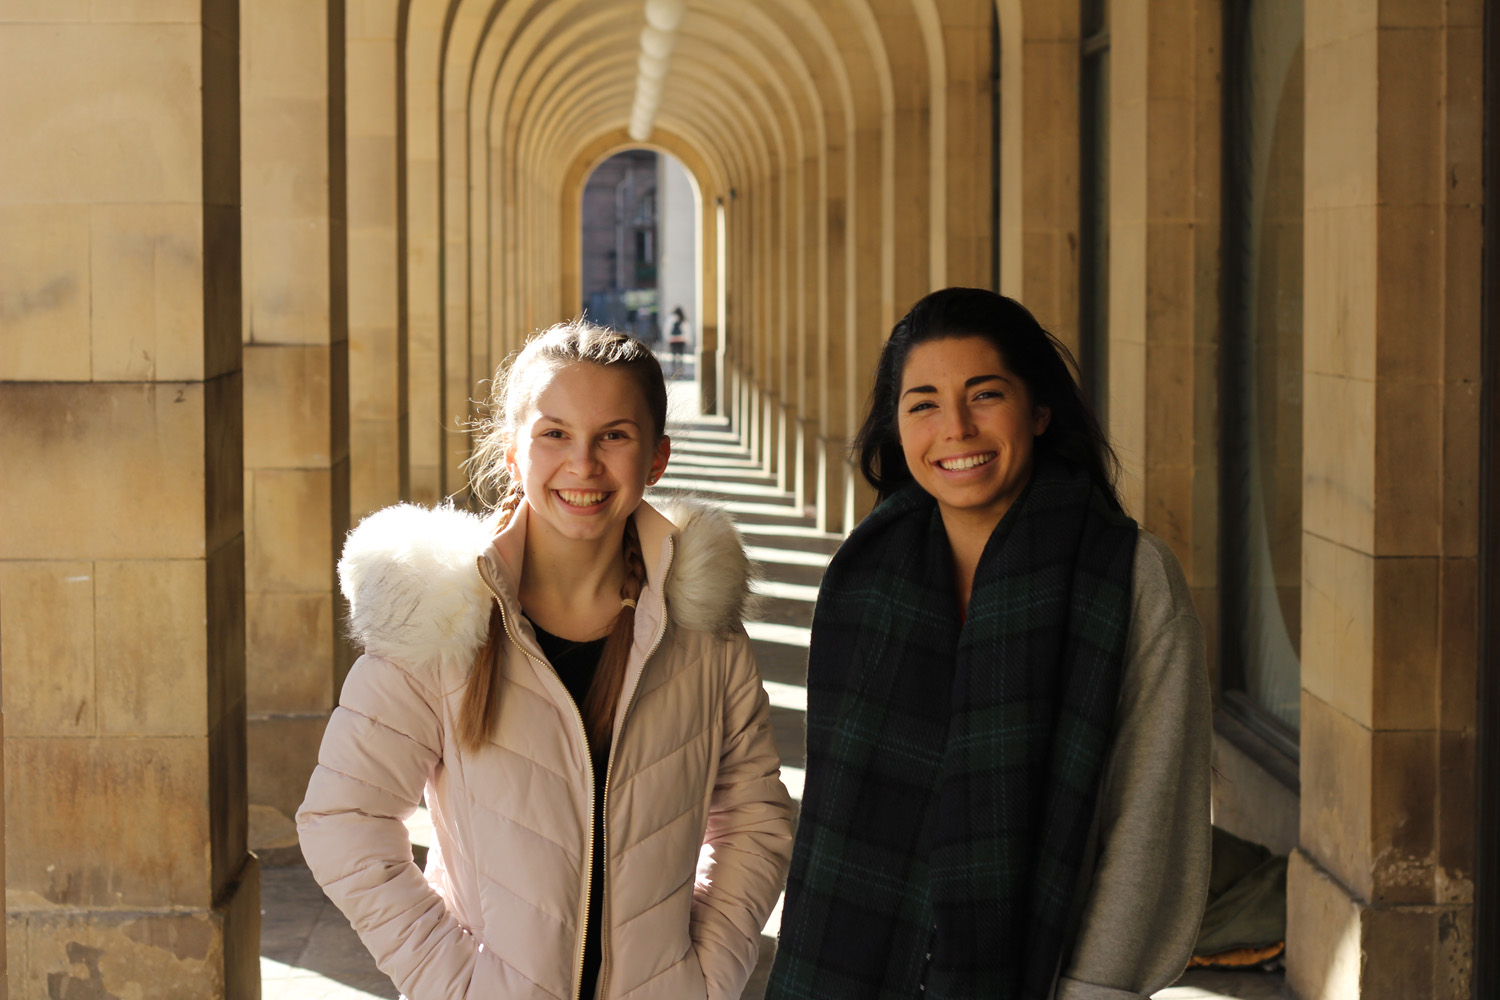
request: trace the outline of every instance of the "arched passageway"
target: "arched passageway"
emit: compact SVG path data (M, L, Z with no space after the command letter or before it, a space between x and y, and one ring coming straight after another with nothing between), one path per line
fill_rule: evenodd
M693 331L702 295L699 263L702 253L702 201L697 181L673 156L640 146L611 153L592 167L580 195L578 250L579 311L592 321L626 332L651 346L669 368L670 379L690 378L696 385L701 364ZM693 395L692 414L712 409L716 386Z
M398 501L468 503L462 467L481 383L528 334L581 309L582 195L593 168L621 149L672 156L696 183L694 344L698 400L816 532L845 533L872 500L846 455L878 349L896 317L932 287L996 286L1097 364L1130 510L1178 553L1209 633L1220 695L1218 815L1251 837L1290 852L1291 980L1304 995L1379 995L1382 982L1441 992L1473 913L1474 687L1480 545L1482 101L1479 5L1261 3L1278 44L1257 49L1240 0L645 0L359 0L106 4L0 3L0 676L4 683L8 983L16 998L82 990L167 996L253 996L258 878L249 845L275 860L350 663L334 569L346 529L369 512ZM1278 514L1263 526L1281 555L1267 579L1299 639L1259 663L1223 565L1240 490L1232 414L1254 413L1277 438ZM1254 96L1275 91L1302 137L1268 210L1255 157ZM1302 252L1256 257L1260 285L1234 270L1271 233ZM1223 359L1275 357L1258 378L1225 379ZM1296 54L1297 66L1255 62L1270 51ZM1399 935L1421 936L1422 949L1384 947Z

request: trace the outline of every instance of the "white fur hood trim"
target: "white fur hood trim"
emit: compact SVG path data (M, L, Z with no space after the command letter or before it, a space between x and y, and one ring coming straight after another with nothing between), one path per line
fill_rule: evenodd
M482 643L489 623L488 593L475 567L475 557L490 544L491 528L480 518L447 505L431 509L411 504L397 504L365 517L348 536L338 567L341 589L350 606L349 625L350 635L371 654L424 660L441 655L468 655Z
M371 654L418 662L440 657L470 658L485 638L492 597L477 570L475 559L492 545L494 521L448 506L433 508L401 503L367 516L348 536L338 568L342 593L350 603L349 632ZM654 531L653 519L678 536L666 595L673 621L685 629L723 633L739 627L750 605L751 565L732 520L721 509L699 501L676 499L662 505L665 518L644 505L638 517L651 586L660 587L659 548L664 531Z
M730 516L720 508L704 501L675 498L663 503L661 513L676 527L677 539L675 555L666 590L668 607L675 621L688 630L724 634L740 628L752 609L751 582L756 573L744 549L741 537ZM643 534L643 546L648 544Z

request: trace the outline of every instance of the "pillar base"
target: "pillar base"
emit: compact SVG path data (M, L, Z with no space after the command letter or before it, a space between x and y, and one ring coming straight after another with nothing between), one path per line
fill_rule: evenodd
M1417 996L1437 1000L1470 1000L1470 971L1473 965L1473 914L1471 906L1373 905L1354 896L1300 848L1291 854L1288 873L1287 982L1296 997L1308 998L1359 998L1363 1000L1408 1000Z
M821 532L844 533L849 527L845 519L847 483L845 473L846 467L842 444L831 444L827 439L819 437L816 444L818 460L816 500L817 506L816 526Z
M803 418L796 421L795 432L796 437L794 461L796 473L793 487L796 505L801 512L815 511L817 498L817 485L819 460L818 453L817 421Z
M17 997L150 997L162 1000L259 1000L260 875L254 856L247 856L239 877L212 908L133 911L72 908L42 908L7 913L10 995Z
M718 381L718 360L716 352L699 350L696 354L696 371L699 384L699 400L701 413L708 415L722 415L719 404Z
M249 774L248 796L250 804L271 807L288 817L293 817L305 796L307 786L317 762L317 756L330 713L293 714L252 717L248 720L247 742L249 759L255 763Z

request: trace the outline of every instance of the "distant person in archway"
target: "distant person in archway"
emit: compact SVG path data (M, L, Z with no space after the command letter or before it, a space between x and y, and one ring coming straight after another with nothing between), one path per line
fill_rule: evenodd
M668 345L672 364L671 375L674 377L680 374L684 355L688 344L688 334L685 313L681 306L677 306L671 311L672 321L668 336Z
M338 568L354 634L365 650L342 687L297 824L309 868L408 1000L476 1000L480 998L738 998L758 958L760 931L777 899L790 855L793 811L770 730L768 701L742 621L751 567L727 514L689 501L657 511L642 498L667 465L666 387L659 362L645 345L620 333L577 321L536 336L495 380L496 392L472 464L476 495L500 498L488 515L401 505L373 514L351 533ZM414 863L404 822L425 797L436 834L423 874Z
M868 412L856 440L860 467L881 501L841 546L824 576L812 627L808 680L806 785L768 999L983 998L1007 1000L1094 1000L1148 996L1177 980L1192 952L1205 902L1210 868L1210 705L1203 636L1181 568L1168 546L1125 515L1115 485L1116 460L1070 369L1071 356L1019 303L985 290L954 288L924 297L894 328L880 358Z

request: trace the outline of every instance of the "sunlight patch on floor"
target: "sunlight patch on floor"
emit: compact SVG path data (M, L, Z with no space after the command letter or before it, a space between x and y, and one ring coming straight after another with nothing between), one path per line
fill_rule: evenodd
M736 526L742 535L747 536L769 535L790 538L803 538L837 542L842 541L843 535L823 531L810 527L796 525L739 523ZM815 553L803 553L816 556L823 560L815 565L826 565L828 556Z
M753 561L760 563L826 568L831 556L826 554L765 546L747 545L744 550ZM742 534L748 534L744 525L740 526Z
M263 956L260 959L262 997L266 1000L363 1000L380 999L382 995L355 988L314 971L291 966Z
M819 588L815 586L789 583L763 579L752 581L751 589L753 593L765 597L776 599L800 601L812 603L816 600Z
M805 785L805 769L784 764L781 768L781 779L794 801L801 802Z
M805 687L798 685L767 680L763 680L763 686L767 692L770 703L773 707L805 712L807 707L807 692Z
M800 520L805 517L802 512L792 507L779 504L729 500L730 501L714 501L719 508L737 516L777 517L792 520ZM747 533L744 525L738 525L742 533ZM778 533L791 534L784 529Z
M677 475L670 471L656 484L656 490L680 490L701 493L711 493L720 496L730 495L764 497L769 492L765 486L757 483L738 481L717 477L711 479Z
M753 640L804 647L809 645L811 628L765 622L746 622L745 627L749 637Z

